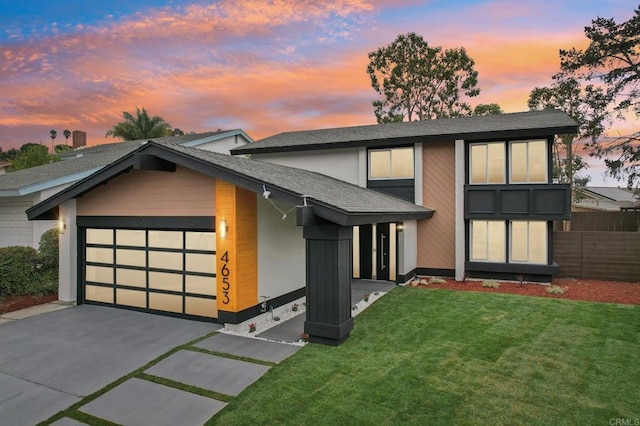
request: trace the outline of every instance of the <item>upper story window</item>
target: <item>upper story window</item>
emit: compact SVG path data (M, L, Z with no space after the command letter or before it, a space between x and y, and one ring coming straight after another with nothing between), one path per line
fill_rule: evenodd
M470 184L501 184L505 183L505 144L502 142L486 143L474 144L470 146Z
M474 143L470 145L469 154L469 184L503 184L507 182L505 170L509 170L509 183L548 183L548 171L547 140L525 140L523 141L510 141L508 144L504 142Z
M547 183L547 144L545 140L534 140L530 141L514 141L510 143L510 183Z
M412 179L414 176L414 168L413 147L407 147L405 148L396 148L373 150L369 150L369 179Z

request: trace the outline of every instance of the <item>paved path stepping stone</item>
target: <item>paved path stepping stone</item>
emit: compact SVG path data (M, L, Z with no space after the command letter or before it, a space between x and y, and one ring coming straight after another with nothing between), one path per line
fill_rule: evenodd
M129 426L143 425L166 426L185 425L202 425L225 406L225 403L198 395L159 384L133 378L116 387L84 406L80 407L80 411L117 423Z
M284 342L297 342L300 338L304 330L305 314L300 314L261 333L256 336Z
M220 333L204 340L194 346L213 351L270 362L278 363L295 353L301 347L282 343L274 342L252 338Z
M227 395L235 396L266 373L268 366L186 350L181 350L145 371L148 374L166 378L182 383L221 393Z

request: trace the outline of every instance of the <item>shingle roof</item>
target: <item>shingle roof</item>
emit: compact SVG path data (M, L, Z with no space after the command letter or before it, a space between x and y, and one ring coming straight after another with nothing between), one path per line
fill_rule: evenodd
M257 160L246 159L208 151L180 146L172 146L158 141L158 144L166 146L175 151L237 173L265 184L269 190L269 185L297 194L302 202L303 196L350 213L377 213L408 212L423 213L431 210L406 201L368 189L322 174L305 170Z
M64 160L40 166L0 175L0 195L21 195L43 189L41 186L50 183L49 187L55 186L75 181L96 170L107 165L133 151L148 141L144 140L139 140L105 144L73 150L65 153L60 157ZM166 144L181 144L223 133L225 131L215 131L202 133L151 139L153 141L162 142Z
M155 141L145 145L63 191L27 210L28 217L33 220L53 217L52 211L61 203L69 199L80 196L106 181L133 167L136 155L150 155L197 171L204 174L229 181L255 192L262 193L264 187L272 193L272 197L296 204L301 204L305 198L316 215L337 223L348 226L379 221L388 222L432 217L433 210L384 194L317 173L305 170L188 147L164 141Z
M504 136L530 133L534 135L571 133L576 131L577 123L565 113L555 110L545 110L483 116L476 116L445 119L379 124L360 126L290 132L281 133L261 140L249 145L245 145L232 150L232 154L261 153L326 148L337 148L343 146L356 146L371 145L375 141L382 141L387 145L395 143L408 143L407 139L419 138L418 142L431 140L482 139L497 135Z
M583 188L583 192L589 193L606 198L613 201L622 202L631 202L636 201L634 191L630 189L626 188L614 187L595 187L590 186Z

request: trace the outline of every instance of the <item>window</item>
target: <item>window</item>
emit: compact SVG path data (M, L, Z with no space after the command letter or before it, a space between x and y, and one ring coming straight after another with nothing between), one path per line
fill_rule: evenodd
M534 141L515 141L510 143L510 183L547 183L547 144L545 140L536 140Z
M413 147L399 148L377 150L369 150L369 179L412 179L414 175Z
M510 262L524 263L547 264L547 224L543 221L511 221L510 246Z
M484 262L506 262L506 257L505 252L506 242L505 221L500 221L471 220L471 241L470 260Z
M505 144L502 142L493 142L495 143L472 144L470 147L470 184L500 184L505 183Z

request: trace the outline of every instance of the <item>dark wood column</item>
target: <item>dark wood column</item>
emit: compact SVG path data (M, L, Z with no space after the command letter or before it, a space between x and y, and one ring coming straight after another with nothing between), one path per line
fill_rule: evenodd
M306 246L306 319L304 326L305 333L309 335L309 341L337 346L348 338L353 326L353 319L351 315L351 284L353 264L352 249L353 228L330 223L323 224L309 224L304 226L303 230Z

